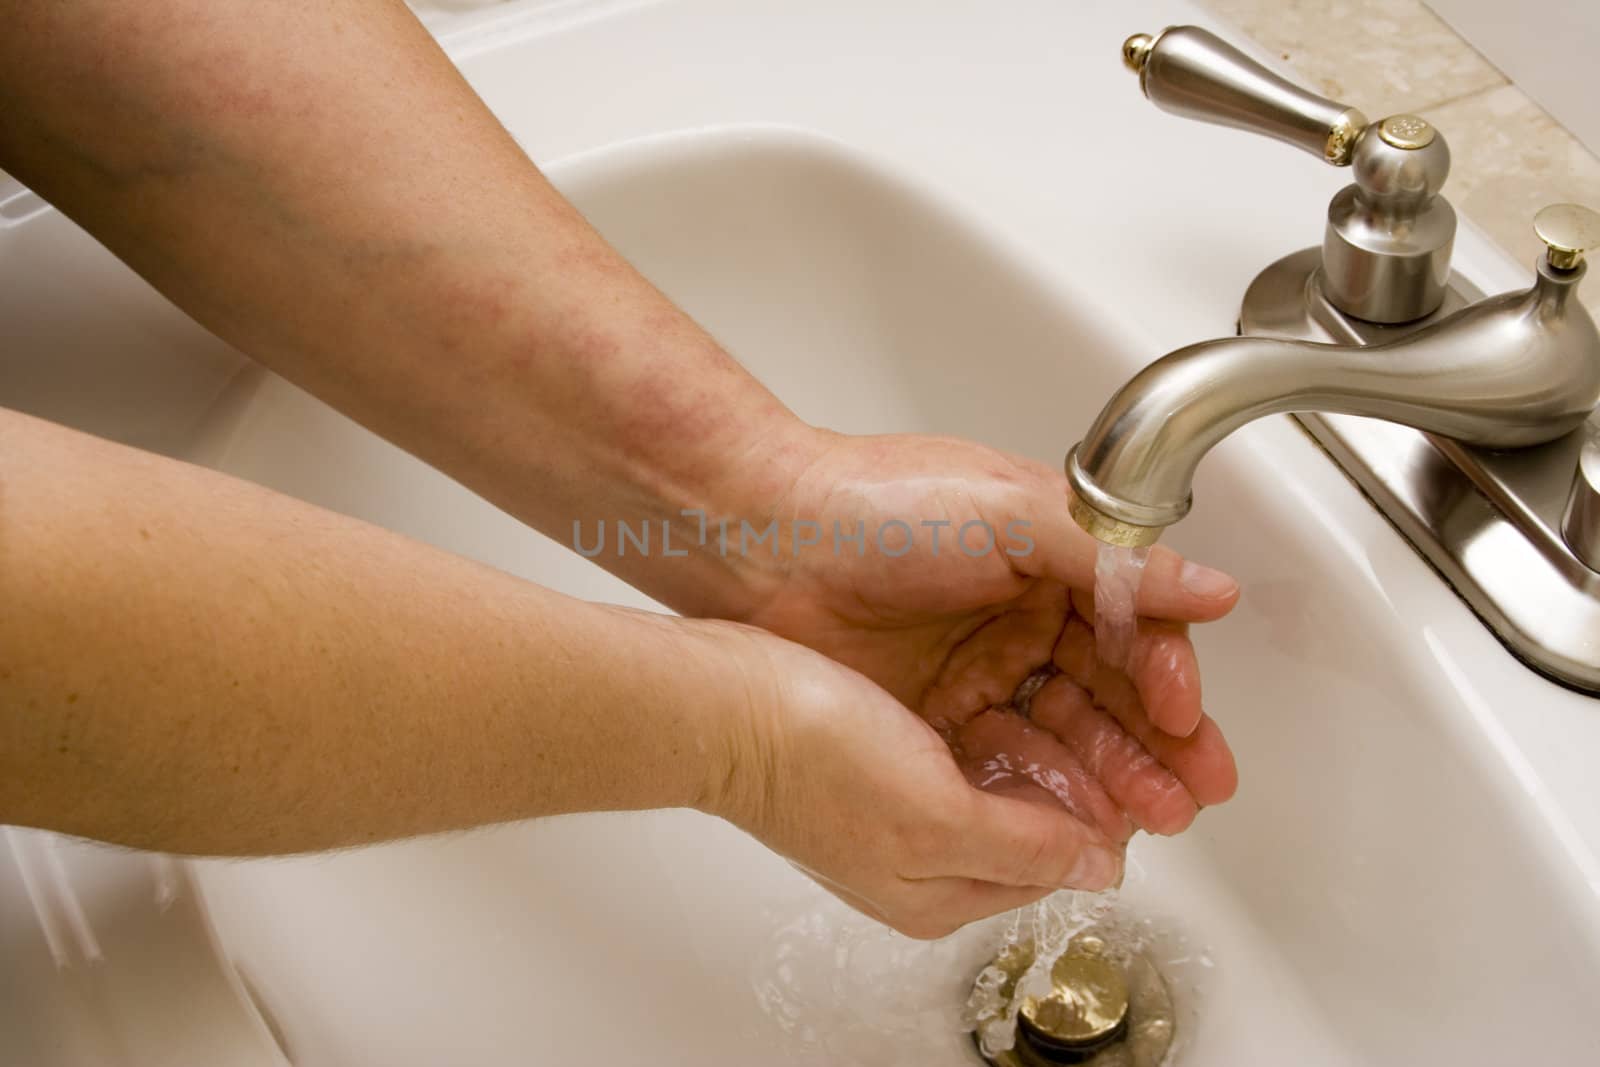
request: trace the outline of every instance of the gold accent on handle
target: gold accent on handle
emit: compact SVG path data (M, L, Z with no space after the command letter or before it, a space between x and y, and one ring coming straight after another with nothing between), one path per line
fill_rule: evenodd
M1351 107L1345 110L1330 129L1325 150L1325 158L1332 165L1343 167L1351 163L1356 143L1368 126L1368 120L1360 109Z
M1122 57L1124 65L1131 71L1137 74L1142 72L1148 60L1155 38L1150 34L1138 33L1127 38L1122 45Z
M1414 150L1425 148L1435 140L1436 134L1435 128L1424 119L1415 115L1407 114L1397 114L1384 119L1380 122L1378 132L1383 141L1394 147L1405 150Z

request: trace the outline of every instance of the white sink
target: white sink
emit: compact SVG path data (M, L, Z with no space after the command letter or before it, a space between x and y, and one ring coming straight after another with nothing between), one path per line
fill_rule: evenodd
M605 234L803 416L843 430L957 432L1055 463L1130 369L1172 346L1229 331L1244 283L1274 256L1317 240L1320 206L1337 180L1275 146L1179 123L1149 110L1115 61L1126 32L1202 18L1186 6L1020 4L1005 19L972 5L806 3L780 17L729 2L558 6L455 41L465 71L538 158ZM1600 751L1600 704L1557 687L1518 665L1287 419L1258 423L1219 448L1200 473L1195 512L1171 534L1175 547L1241 575L1246 597L1233 617L1199 632L1209 700L1240 758L1240 794L1179 839L1139 840L1120 909L1182 935L1216 967L1182 970L1183 1065L1591 1063L1598 1053L1587 1011L1600 997L1600 804L1585 765ZM928 948L880 939L750 839L708 817L672 813L569 817L314 858L193 864L224 950L246 975L298 1067L518 1063L975 1063L949 1022L987 947L988 928ZM185 393L194 431L155 445L589 598L644 604L633 591L278 379L245 367L216 399ZM780 930L811 915L898 966L873 971L860 957L788 1027L760 1007L752 984L777 982ZM55 217L24 224L35 266L74 275L105 269ZM120 298L91 331L164 318L125 275L100 278ZM1456 263L1489 290L1521 277L1467 233ZM163 336L214 377L237 360L196 330ZM915 1041L878 1033L931 1006L946 1021ZM0 315L33 314L27 355L52 351L52 328L19 300ZM86 427L121 433L113 409L60 412ZM0 233L0 280L18 276L18 234ZM0 957L0 987L43 979ZM0 1048L22 1026L0 996ZM21 916L3 911L5 940L32 937ZM812 941L798 966L833 974Z

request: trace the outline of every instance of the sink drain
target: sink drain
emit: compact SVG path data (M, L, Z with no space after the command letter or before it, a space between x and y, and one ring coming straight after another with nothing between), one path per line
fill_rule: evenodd
M997 989L1003 1003L1016 1010L1017 1029L1014 1048L983 1057L996 1067L1055 1067L1080 1064L1092 1067L1159 1067L1170 1048L1176 1028L1172 997L1161 974L1145 954L1134 952L1120 956L1092 929L1074 936L1050 968L1048 992L1025 995L1015 1004L1018 983L1035 963L1035 947L1027 941L1006 946L977 980L1004 976Z

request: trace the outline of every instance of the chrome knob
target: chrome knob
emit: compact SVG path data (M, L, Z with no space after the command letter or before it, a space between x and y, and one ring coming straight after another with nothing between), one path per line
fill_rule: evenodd
M1600 247L1600 213L1576 204L1567 203L1547 206L1537 213L1534 222L1535 231L1547 247L1547 261L1551 267L1560 270L1571 270L1582 264L1584 253Z

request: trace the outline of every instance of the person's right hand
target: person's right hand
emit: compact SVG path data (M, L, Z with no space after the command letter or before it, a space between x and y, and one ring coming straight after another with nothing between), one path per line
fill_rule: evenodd
M723 772L702 805L756 836L849 905L914 938L939 938L979 918L1026 905L1061 888L1104 890L1121 881L1122 845L1080 821L1064 807L984 791L971 784L950 748L933 728L864 676L801 646L737 624L708 623L718 631L719 646L743 674L748 703L732 729Z

